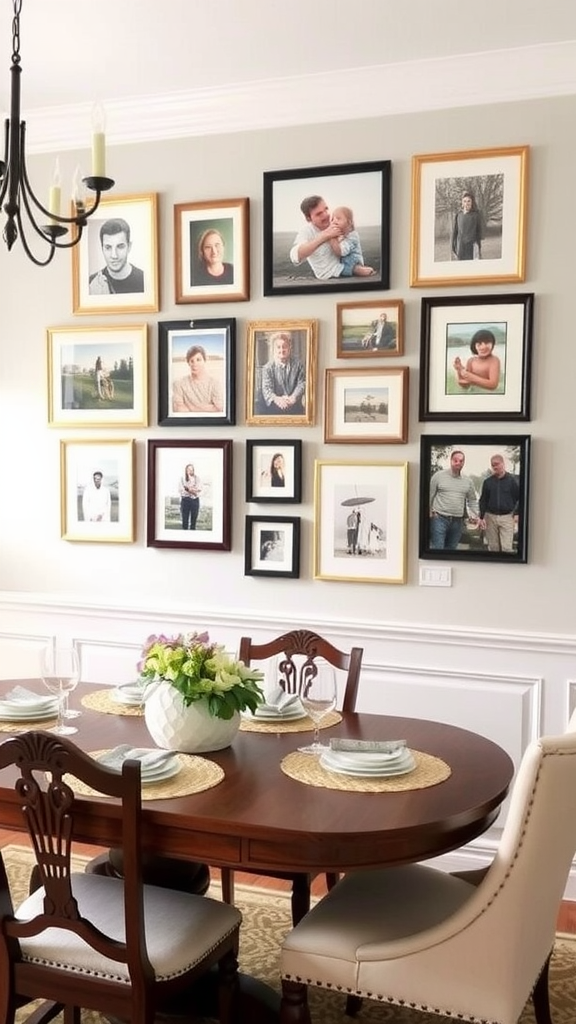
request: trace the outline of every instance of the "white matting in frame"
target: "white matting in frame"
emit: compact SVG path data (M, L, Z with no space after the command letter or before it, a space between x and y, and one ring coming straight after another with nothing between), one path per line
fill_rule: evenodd
M60 441L61 475L61 533L64 540L107 543L131 543L134 539L134 440L110 440L106 441L73 439Z
M404 584L406 579L407 463L360 462L356 463L316 461L315 465L314 558L314 578L355 582Z

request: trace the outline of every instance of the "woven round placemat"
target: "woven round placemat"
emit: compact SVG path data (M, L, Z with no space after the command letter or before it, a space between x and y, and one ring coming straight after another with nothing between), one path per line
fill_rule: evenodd
M297 751L288 754L281 762L281 770L291 778L307 785L345 791L378 793L408 791L430 787L445 781L451 774L451 769L445 762L434 756L415 750L411 750L417 765L415 769L405 775L389 777L363 777L339 774L321 767L316 757Z
M293 721L263 721L256 718L250 718L242 717L241 721L240 730L244 731L266 733L288 733L311 732L315 728L312 720L307 716ZM331 711L320 723L320 730L332 727L342 721L342 715L336 711Z
M112 699L113 689L101 689L83 696L81 702L83 707L109 714L129 716L143 716L144 710L142 705L126 705Z
M191 795L215 787L224 779L225 774L223 769L215 763L203 757L179 753L175 754L181 763L181 770L175 775L163 781L142 786L142 801L153 800ZM79 795L104 795L99 793L75 778L70 778L70 783L75 793ZM97 758L108 751L104 750L90 751L90 757Z
M57 723L57 716L47 719L40 719L9 721L0 721L0 732L16 733L33 729L42 730L48 730L54 727Z

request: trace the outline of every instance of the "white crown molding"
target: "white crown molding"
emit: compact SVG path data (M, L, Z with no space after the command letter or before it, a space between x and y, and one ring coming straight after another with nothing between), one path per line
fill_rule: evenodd
M153 96L140 96L106 103L108 128L107 139L110 145L266 129L298 125L352 120L426 111L576 94L576 40L567 42L354 69L296 77L273 79ZM86 147L89 141L91 106L71 105L25 111L29 154Z

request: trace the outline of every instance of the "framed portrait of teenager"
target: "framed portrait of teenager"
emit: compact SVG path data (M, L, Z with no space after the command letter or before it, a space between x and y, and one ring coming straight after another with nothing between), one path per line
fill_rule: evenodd
M315 408L315 389L317 350L317 320L279 320L275 321L252 321L247 324L246 369L246 423L250 425L273 426L310 426L314 424Z
M245 576L299 578L300 544L300 517L254 516L248 515L245 522Z
M412 160L412 200L410 286L425 286L523 282L525 277L527 221L529 146L522 145L495 149L486 149L415 156Z
M235 318L221 319L212 319L177 321L160 321L158 325L159 381L158 408L158 421L160 426L208 426L231 425L235 424L235 354L236 322Z
M134 482L134 440L108 439L104 441L78 438L60 441L61 495L61 535L64 540L100 543L130 543L134 541L135 523Z
M420 420L503 421L525 421L530 419L530 386L534 294L513 293L499 295L428 297L422 299L421 313L420 384Z
M148 440L147 547L229 551L231 547L232 485L232 440L168 440Z
M201 202L181 203L174 206L175 270L175 300L177 304L239 301L248 300L250 296L249 261L249 198L233 199Z
M50 426L63 427L142 427L148 424L148 395L147 324L118 324L113 326L86 327L82 326L53 327L47 330L48 352L48 418Z
M424 435L421 440L419 551L420 558L433 559L512 563L527 563L528 557L529 487L531 438L527 435L451 435Z
M302 443L301 439L283 440L270 440L246 441L246 501L261 503L299 503L301 499L301 479Z
M362 163L265 172L263 184L264 242L264 295L281 295L352 291L362 292L389 288L390 240L390 203L391 161L373 161Z
M404 302L399 300L362 301L337 304L337 337L336 354L337 358L360 358L393 357L402 355L404 350Z
M159 308L158 246L157 238L158 228L157 193L108 197L101 199L98 209L88 220L80 241L72 250L73 312L77 314L99 314L156 312Z

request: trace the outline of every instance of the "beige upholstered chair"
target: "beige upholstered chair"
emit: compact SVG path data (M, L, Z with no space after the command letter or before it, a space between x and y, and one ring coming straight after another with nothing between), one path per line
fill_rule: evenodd
M287 693L300 693L316 658L323 658L336 668L346 673L346 681L341 703L344 711L355 711L363 652L363 648L355 647L345 653L314 632L302 629L291 631L263 644L255 644L250 637L242 637L239 647L239 657L247 666L253 661L262 661L278 655L284 655L278 667L281 674L279 682ZM257 870L258 874L290 880L292 884L292 920L295 925L309 910L311 877L307 874ZM221 873L223 897L226 902L234 903L234 877L231 869L223 868ZM329 874L326 881L329 887L336 883L337 875Z
M576 847L576 718L574 714L566 734L558 737L544 737L528 746L514 784L509 814L495 858L487 871L453 875L421 865L358 872L344 877L288 935L282 949L281 966L283 994L280 1024L308 1024L307 985L317 985L350 994L468 1020L514 1024L532 992L538 1024L549 1024L548 967L554 940L557 914Z
M220 1022L230 1024L239 1020L239 994L237 956L240 915L236 909L216 900L143 884L140 845L141 782L139 761L126 761L121 773L105 768L67 740L45 732L28 731L0 745L0 769L13 764L17 769L16 793L36 857L41 884L15 911L12 905L3 861L0 854L0 1021L13 1021L15 1008L38 997L48 1000L44 1020L50 1019L56 1007L64 1007L67 1024L79 1021L79 1008L87 1008L115 1018L153 1024L156 1013L177 996L187 1000L195 983L218 964ZM71 871L71 845L75 838L76 798L68 780L73 776L97 791L121 799L125 880Z

